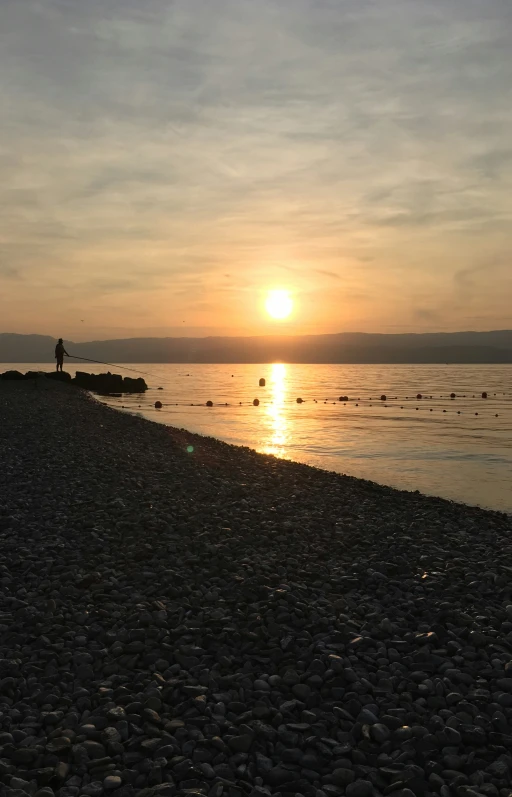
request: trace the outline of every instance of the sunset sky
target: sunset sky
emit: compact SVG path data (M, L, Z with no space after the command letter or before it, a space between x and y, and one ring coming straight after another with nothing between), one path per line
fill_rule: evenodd
M250 334L491 329L512 327L512 56L512 2L508 0L43 0L0 0L0 332L37 332L74 339L144 335ZM295 305L287 321L272 319L264 309L267 292L278 289L288 291Z

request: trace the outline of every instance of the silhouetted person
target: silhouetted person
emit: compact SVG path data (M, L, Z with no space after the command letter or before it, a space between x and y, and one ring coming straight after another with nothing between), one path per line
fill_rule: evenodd
M64 347L62 338L60 338L55 348L55 356L57 363L56 368L57 372L60 370L62 373L63 367L64 355L69 356L67 352Z

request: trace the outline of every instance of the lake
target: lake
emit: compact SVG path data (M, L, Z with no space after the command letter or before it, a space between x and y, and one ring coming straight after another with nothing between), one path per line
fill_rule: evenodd
M144 395L101 398L106 404L137 413L152 420L255 449L260 451L407 490L414 490L470 504L512 512L512 366L438 365L303 365L277 364L256 365L152 364L128 366L148 373L146 380L151 389ZM47 370L55 366L0 365L2 371L8 368ZM105 367L84 364L79 370L107 371ZM110 370L135 376L121 366ZM164 405L159 411L153 406L158 399ZM266 387L259 387L260 378L266 379ZM348 396L349 401L339 401L339 396ZM206 401L213 401L213 407L205 407ZM66 368L74 374L76 366Z

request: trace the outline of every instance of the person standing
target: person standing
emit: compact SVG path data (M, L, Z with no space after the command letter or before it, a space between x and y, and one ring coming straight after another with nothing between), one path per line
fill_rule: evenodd
M62 373L63 369L63 365L64 355L69 356L67 352L64 347L62 338L60 338L55 348L55 358L57 362L56 369L58 373L59 369Z

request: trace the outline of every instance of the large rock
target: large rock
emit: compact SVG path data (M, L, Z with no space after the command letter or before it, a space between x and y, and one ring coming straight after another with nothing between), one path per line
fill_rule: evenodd
M77 371L73 383L79 387L104 395L114 393L140 393L147 390L147 386L143 378L131 378L120 375L108 373L96 374L91 374Z
M0 376L1 379L7 381L20 381L25 378L23 374L18 371L14 370L3 372Z
M54 371L52 372L46 373L46 378L50 379L54 381L62 382L71 384L72 378L70 374L66 372Z

